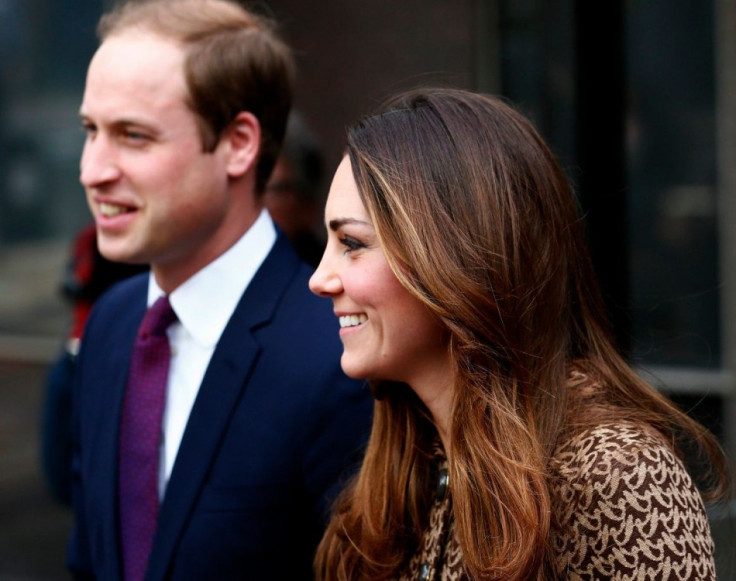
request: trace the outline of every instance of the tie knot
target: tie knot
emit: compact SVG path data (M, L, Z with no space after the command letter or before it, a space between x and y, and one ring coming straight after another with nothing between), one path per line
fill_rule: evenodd
M140 327L139 332L139 336L163 336L170 325L178 319L171 306L167 295L161 295L155 302L146 312Z

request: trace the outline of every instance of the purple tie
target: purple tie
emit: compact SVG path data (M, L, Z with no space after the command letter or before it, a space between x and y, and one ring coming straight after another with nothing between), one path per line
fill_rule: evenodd
M147 311L140 326L133 350L127 388L124 397L120 429L118 486L124 577L125 581L138 581L144 578L146 568L156 526L158 507L158 482L159 448L168 373L171 355L166 329L177 319L166 296L161 296Z

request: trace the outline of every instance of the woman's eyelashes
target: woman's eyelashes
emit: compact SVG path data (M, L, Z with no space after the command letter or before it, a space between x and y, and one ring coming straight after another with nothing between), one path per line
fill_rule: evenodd
M364 243L357 239L346 235L344 235L339 238L339 242L344 246L343 252L346 254L366 247Z

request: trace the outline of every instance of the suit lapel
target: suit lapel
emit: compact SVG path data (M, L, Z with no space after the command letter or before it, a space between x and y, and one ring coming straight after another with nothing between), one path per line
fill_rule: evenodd
M275 245L257 272L237 306L218 343L204 377L186 427L159 515L159 521L147 577L149 581L165 578L179 540L195 506L210 466L216 456L238 402L247 386L247 380L260 350L252 330L269 322L282 296L300 263L284 237L280 235Z
M97 332L93 340L99 342L93 348L99 356L95 359L104 363L95 370L97 374L91 385L99 386L97 395L103 403L98 409L104 409L110 413L100 413L94 420L99 423L92 433L98 434L98 441L92 443L97 473L100 477L95 480L102 496L103 518L103 534L111 536L111 540L103 543L104 547L115 547L111 570L107 572L110 579L116 578L121 568L121 562L118 517L118 465L117 467L119 423L124 391L126 386L132 348L140 321L145 310L145 284L142 284L143 292L136 294L129 304L135 304L133 311L125 313L126 316L116 316L113 324L99 323L107 327L107 332L103 333ZM116 421L109 420L116 417Z

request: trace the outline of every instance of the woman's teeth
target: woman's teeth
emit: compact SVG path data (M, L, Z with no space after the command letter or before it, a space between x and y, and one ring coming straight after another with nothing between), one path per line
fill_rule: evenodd
M358 315L347 315L339 317L339 323L341 328L356 326L363 323L367 322L367 316L363 314Z

